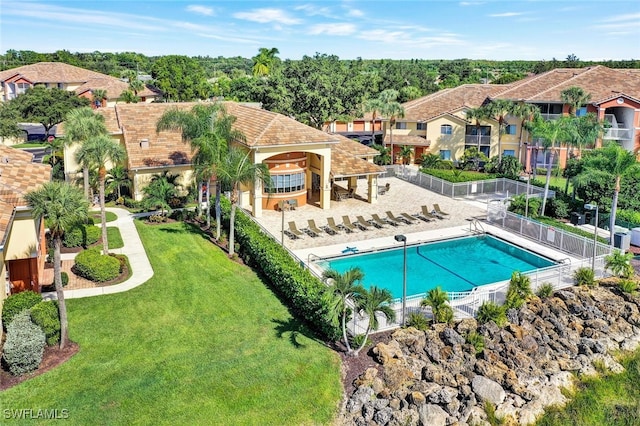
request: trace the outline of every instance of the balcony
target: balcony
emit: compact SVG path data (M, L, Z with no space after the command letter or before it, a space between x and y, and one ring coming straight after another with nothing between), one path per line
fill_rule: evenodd
M484 145L490 145L491 143L491 136L485 136L471 135L467 134L466 136L465 134L465 144L468 145L478 145L478 142L481 146Z
M632 129L614 128L610 128L605 131L603 138L605 140L632 140Z

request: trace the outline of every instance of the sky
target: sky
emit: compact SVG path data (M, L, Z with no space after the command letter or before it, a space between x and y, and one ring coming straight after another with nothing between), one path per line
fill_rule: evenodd
M581 60L640 59L640 0L526 0L404 1L384 0L264 1L132 0L20 1L0 0L0 53L9 49L48 52L65 49L71 52L136 52L150 56L176 54L190 56L253 57L261 47L278 48L280 59L298 59L319 53L336 55L342 59L419 59L550 60L554 58L561 60L572 54Z

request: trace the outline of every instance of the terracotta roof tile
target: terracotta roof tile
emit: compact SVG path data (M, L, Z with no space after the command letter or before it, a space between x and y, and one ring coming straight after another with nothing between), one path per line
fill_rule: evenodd
M412 135L399 135L393 134L393 140L394 144L399 145L409 145L428 146L430 145L430 141L423 137ZM385 143L390 143L390 134L386 134L384 140Z
M331 176L334 177L359 176L364 175L384 173L386 169L383 167L359 158L354 157L350 152L344 151L337 147L332 147Z
M341 150L349 153L354 156L359 157L372 157L377 155L380 153L375 149L367 146L357 141L341 135L334 134L339 140L337 148Z

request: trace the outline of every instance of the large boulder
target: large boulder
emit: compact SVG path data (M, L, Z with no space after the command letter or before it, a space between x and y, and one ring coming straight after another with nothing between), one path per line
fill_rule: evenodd
M425 404L418 408L420 424L426 426L443 426L447 425L448 416L447 412L437 405L433 404Z
M500 384L483 376L477 375L473 378L471 384L472 388L477 397L482 401L488 401L496 406L502 403L506 397L506 393Z

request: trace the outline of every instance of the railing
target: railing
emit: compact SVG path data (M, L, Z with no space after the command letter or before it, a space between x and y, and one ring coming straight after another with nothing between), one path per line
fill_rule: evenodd
M596 242L595 248L593 239L571 233L504 210L501 206L492 206L490 203L487 207L487 222L493 225L509 230L526 238L548 246L582 259L586 258L590 258L595 254L596 257L604 256L611 253L611 246Z
M478 220L474 218L470 223L470 232L475 233L483 233L481 234L487 233L482 225Z
M632 140L632 133L631 129L617 128L610 128L605 131L603 135L603 139L610 140Z
M480 144L482 146L486 146L491 144L491 136L487 135L478 137L477 135L467 135L469 134L465 135L465 144L468 145L476 145Z
M421 187L452 198L472 198L476 199L481 198L487 199L492 198L507 198L512 195L529 194L529 197L542 197L544 193L544 189L527 183L505 178L501 178L468 182L455 183L449 182L444 180L401 165L393 165L391 166L386 166L386 173L384 177L394 176L398 178L417 185ZM549 190L549 198L553 198L556 192Z

